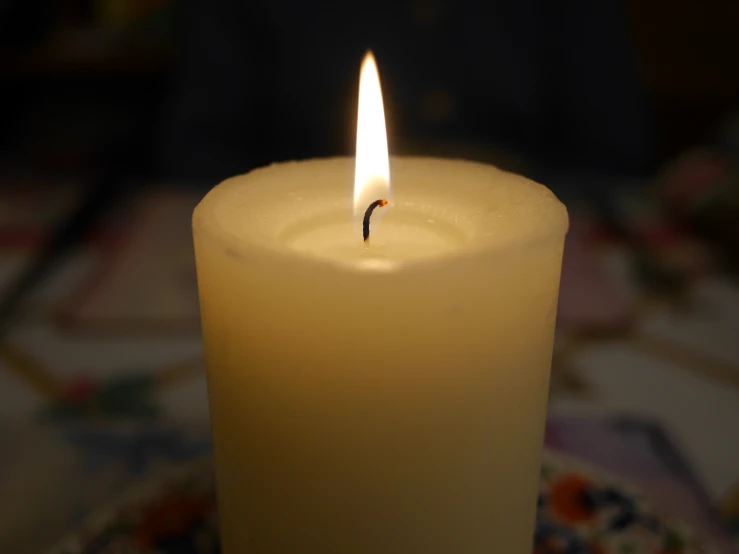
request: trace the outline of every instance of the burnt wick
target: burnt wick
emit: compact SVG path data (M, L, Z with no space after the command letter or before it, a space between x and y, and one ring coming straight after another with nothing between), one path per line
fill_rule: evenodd
M363 236L364 242L368 241L370 233L370 219L373 212L377 207L383 207L388 205L388 201L384 199L380 199L371 203L367 209L364 215L363 222Z

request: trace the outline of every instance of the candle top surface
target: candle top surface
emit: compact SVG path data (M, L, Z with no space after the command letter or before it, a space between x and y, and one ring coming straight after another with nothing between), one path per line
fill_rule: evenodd
M345 157L274 164L225 181L210 191L195 210L193 227L223 242L232 251L270 256L293 257L355 268L395 269L418 262L428 262L513 248L523 248L528 244L549 240L561 241L569 226L566 208L546 187L518 175L502 171L492 166L469 161L416 157L390 157L392 196L390 205L376 210L383 218L372 216L372 237L363 243L361 225L353 216L352 198L354 158Z

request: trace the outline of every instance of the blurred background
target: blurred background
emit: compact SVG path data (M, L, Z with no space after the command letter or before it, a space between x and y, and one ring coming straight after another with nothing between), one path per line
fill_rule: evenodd
M567 204L573 221L566 249L553 375L547 448L581 458L637 484L651 503L709 537L720 551L732 552L739 543L739 76L736 70L739 3L729 0L515 0L377 0L371 3L283 0L0 0L0 421L0 553L44 552L126 491L209 457L210 441L189 218L198 199L219 180L273 161L354 153L359 64L366 49L373 48L382 76L391 152L468 158L494 163L546 183ZM174 515L166 521L148 514L145 543L157 552L210 552L192 537L166 542L202 520L207 510L179 497L159 509ZM137 552L99 544L65 552Z

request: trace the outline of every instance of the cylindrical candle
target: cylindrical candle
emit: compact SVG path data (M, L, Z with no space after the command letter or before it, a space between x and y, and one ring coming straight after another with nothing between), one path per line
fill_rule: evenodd
M337 158L274 165L226 181L212 190L195 210L193 223L214 443L221 532L225 554L492 554L528 554L531 548L563 242L568 223L566 209L547 188L528 180L479 163L425 158L391 158L394 200L384 219L373 227L369 243L364 243L351 218L354 159Z

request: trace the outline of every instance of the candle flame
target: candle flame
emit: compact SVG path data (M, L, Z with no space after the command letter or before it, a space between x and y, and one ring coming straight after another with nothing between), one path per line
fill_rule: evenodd
M390 182L387 138L381 86L377 66L372 52L367 52L363 61L360 75L356 154L353 213L355 222L361 221L363 215L371 203L379 199L390 199ZM373 217L373 221L379 221L379 213Z

